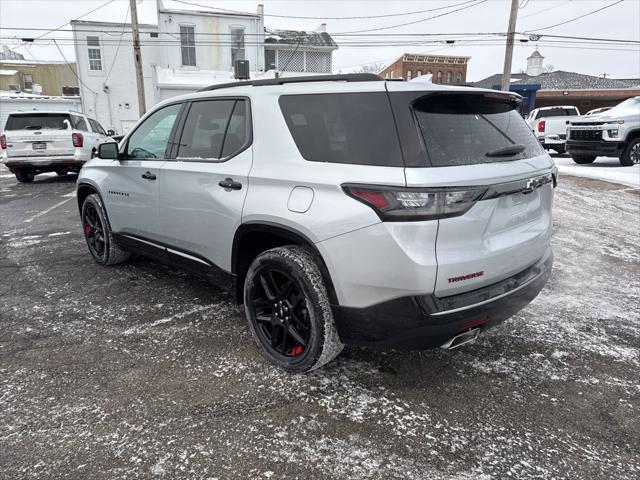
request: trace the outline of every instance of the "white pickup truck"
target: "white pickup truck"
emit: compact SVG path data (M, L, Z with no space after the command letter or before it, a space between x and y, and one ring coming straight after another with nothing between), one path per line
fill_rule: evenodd
M542 145L546 150L553 149L559 154L565 153L565 144L567 136L566 130L571 121L580 118L580 111L574 106L553 106L551 107L543 107L532 110L526 119L527 122Z
M631 166L640 164L640 96L627 99L613 108L603 113L571 121L568 131L568 138L566 144L566 150L577 164L586 164L594 162L597 156L618 157L622 166Z
M1 160L20 182L25 183L33 181L35 175L46 172L55 172L60 175L79 171L83 164L95 156L100 144L111 140L109 136L113 131L106 132L97 121L79 112L65 111L35 111L13 112L9 114L4 131L0 133Z

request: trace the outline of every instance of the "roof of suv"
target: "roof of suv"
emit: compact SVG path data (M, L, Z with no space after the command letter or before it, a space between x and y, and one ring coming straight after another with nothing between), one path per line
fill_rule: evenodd
M332 93L362 92L407 91L458 91L489 92L500 95L499 91L466 86L452 86L419 81L387 81L374 74L353 74L349 75L324 75L300 77L286 77L278 79L261 80L214 85L196 92L170 98L157 106L179 101L217 96L246 96L250 97L263 94L309 94ZM506 95L519 97L520 96L511 92L502 92Z

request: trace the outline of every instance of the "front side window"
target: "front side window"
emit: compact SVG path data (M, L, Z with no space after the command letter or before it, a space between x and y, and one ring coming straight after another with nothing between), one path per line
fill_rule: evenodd
M196 66L195 32L194 27L190 26L180 25L180 40L181 46L182 66Z
M129 138L127 143L126 154L127 158L138 159L164 159L168 141L170 137L173 126L182 105L180 104L174 104L160 109L149 116L139 125Z
M71 119L72 125L74 129L84 131L88 131L87 123L86 122L84 118L76 115L71 115Z
M92 119L88 119L89 122L91 126L91 128L93 132L103 134L101 135L106 135L106 133L102 127L97 121Z
M433 167L469 165L519 160L541 155L544 151L530 129L516 109L517 104L507 99L488 97L483 94L439 95L426 96L414 102L412 107L426 151L426 155Z
M232 41L231 49L232 69L235 65L235 60L245 60L245 52L244 29L242 28L231 28L231 43Z
M391 166L403 166L399 144L387 95L383 92L364 93L284 95L279 98L280 107L290 132L301 155L308 161L364 165Z
M100 42L99 37L95 36L87 36L86 39L88 48L89 70L94 71L102 71L102 60L101 55Z

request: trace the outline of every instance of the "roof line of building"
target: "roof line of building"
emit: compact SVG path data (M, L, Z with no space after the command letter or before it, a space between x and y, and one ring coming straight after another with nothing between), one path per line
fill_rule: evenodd
M239 17L250 17L255 19L259 19L262 17L257 13L239 13L210 11L196 10L181 10L161 8L162 9L157 10L161 13L176 14L184 15L193 14L200 14L210 16L216 16Z

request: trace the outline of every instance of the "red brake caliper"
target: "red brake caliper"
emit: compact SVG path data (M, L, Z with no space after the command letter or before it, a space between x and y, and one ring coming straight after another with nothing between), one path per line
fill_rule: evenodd
M92 230L90 225L88 224L86 224L84 230L85 230L85 234L87 234L91 233L91 229Z
M295 357L296 357L302 354L304 349L302 345L297 345L293 347L292 351L292 355Z

